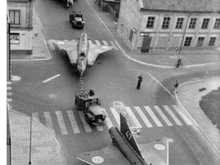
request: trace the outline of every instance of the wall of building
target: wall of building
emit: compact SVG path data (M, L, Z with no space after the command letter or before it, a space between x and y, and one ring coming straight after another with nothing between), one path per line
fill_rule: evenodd
M31 1L8 1L8 5L7 7L8 11L11 10L19 10L20 12L20 24L18 25L11 24L11 31L10 29L11 37L11 50L12 54L31 54L32 52L32 27L33 29L32 21L33 11L31 5L29 4L33 2Z
M125 42L128 47L135 50L140 50L142 46L143 42L143 37L141 33L147 34L148 36L152 37L151 41L150 46L151 51L158 49L168 49L166 50L175 49L179 49L184 43L186 37L192 36L191 46L187 47L184 47L184 49L188 49L211 48L208 45L210 37L216 37L215 47L220 47L220 29L213 29L216 18L220 18L220 13L201 13L175 12L153 11L140 11L138 1L134 0L122 0L121 5L119 18L118 25L118 32L121 36ZM167 16L171 18L170 20L169 29L162 29L163 18ZM151 16L155 17L154 28L146 28L148 17ZM193 17L197 18L197 21L195 29L189 29L188 27L190 20ZM207 29L200 29L204 18L210 18L209 25ZM177 29L175 28L177 20L180 17L184 18L184 22L181 29ZM197 42L199 37L205 37L202 47L197 47ZM129 40L130 29L135 28L136 32L134 36L132 41Z

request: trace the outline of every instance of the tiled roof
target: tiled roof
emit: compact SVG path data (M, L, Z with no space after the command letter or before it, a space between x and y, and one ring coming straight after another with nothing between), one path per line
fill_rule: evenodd
M158 10L175 11L184 11L203 12L209 12L211 11L220 12L220 0L140 0L143 1L143 10L149 10L149 9L154 10Z

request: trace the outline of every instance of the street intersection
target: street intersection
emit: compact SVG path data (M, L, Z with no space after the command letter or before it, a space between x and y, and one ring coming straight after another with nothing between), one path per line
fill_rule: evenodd
M125 103L127 111L132 117L135 124L140 130L140 135L137 135L137 141L141 143L148 142L165 137L173 138L174 142L171 146L170 155L170 165L195 165L200 164L186 141L186 136L190 138L191 122L184 113L181 113L180 108L177 104L173 93L175 80L177 79L181 82L188 81L194 78L201 79L202 77L220 73L214 70L207 73L206 68L174 69L167 70L139 64L126 58L123 51L118 45L110 32L106 28L96 15L98 14L92 14L95 10L90 7L87 0L82 0L72 7L76 10L82 10L83 14L86 19L86 26L85 30L88 35L91 42L114 46L115 49L101 55L97 60L95 65L87 70L84 78L85 88L94 89L101 99L102 104L105 108L110 120L114 125L118 125L118 115L113 105L116 101ZM21 80L13 81L8 89L11 91L10 102L14 110L24 113L28 116L32 116L34 120L38 121L53 131L61 146L62 153L63 153L68 165L75 164L82 164L74 157L77 153L98 149L110 143L106 127L91 128L85 121L82 114L77 112L74 103L74 96L79 87L79 79L75 73L67 58L54 51L48 50L52 58L46 61L16 61L12 63L12 75L20 76ZM54 39L61 40L71 40L79 37L83 31L72 29L68 21L68 10L64 9L57 1L49 0L40 0L36 2L35 9L43 28L43 33L46 40ZM143 75L143 82L140 90L135 89L138 75Z

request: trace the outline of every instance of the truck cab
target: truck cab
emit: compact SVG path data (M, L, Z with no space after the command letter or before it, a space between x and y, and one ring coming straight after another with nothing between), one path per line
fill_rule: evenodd
M104 122L106 117L106 113L104 108L102 107L99 99L95 94L92 90L88 91L84 90L85 91L81 91L75 95L75 103L77 110L82 111L84 115L85 119L89 125L93 126L104 125Z

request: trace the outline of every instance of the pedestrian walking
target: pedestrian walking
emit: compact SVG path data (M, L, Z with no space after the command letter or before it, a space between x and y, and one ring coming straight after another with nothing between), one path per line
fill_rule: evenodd
M138 91L141 87L142 81L143 81L143 77L140 75L139 74L138 79L136 88Z
M177 79L174 85L174 89L173 91L174 93L177 89L179 85L179 81L178 83Z
M176 68L179 68L182 64L183 66L182 62L182 59L180 57L177 61Z

